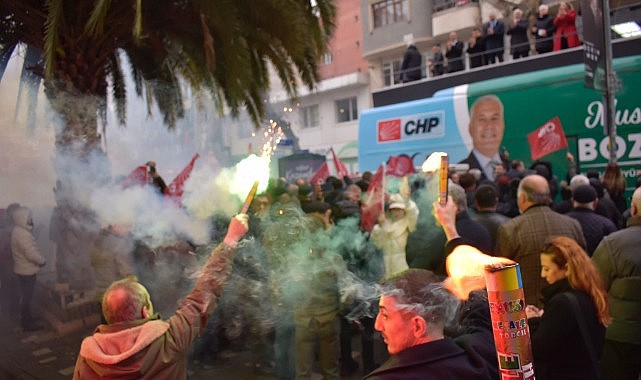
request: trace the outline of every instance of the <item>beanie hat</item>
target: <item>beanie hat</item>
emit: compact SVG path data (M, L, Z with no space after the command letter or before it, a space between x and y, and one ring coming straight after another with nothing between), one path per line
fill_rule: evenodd
M572 195L572 199L577 202L582 203L588 203L592 202L597 198L597 194L595 189L590 185L580 185L573 190Z

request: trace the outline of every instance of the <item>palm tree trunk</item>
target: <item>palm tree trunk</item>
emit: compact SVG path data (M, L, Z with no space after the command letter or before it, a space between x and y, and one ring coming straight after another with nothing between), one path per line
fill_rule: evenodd
M100 99L95 96L80 96L76 91L70 91L50 81L45 81L45 92L53 108L61 119L55 134L56 153L54 159L54 167L57 173L58 181L54 190L57 204L51 219L51 238L56 244L56 265L59 283L68 283L73 290L88 290L94 288L94 279L91 261L91 250L100 228L100 222L94 212L90 209L91 195L95 188L106 183L110 175L108 161L101 148L101 137L98 131L98 110Z

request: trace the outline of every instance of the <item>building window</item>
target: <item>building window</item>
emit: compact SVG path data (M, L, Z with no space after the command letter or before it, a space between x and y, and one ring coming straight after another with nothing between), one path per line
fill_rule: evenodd
M390 24L407 20L408 12L408 0L384 0L376 3L372 4L372 11L374 24L374 28L378 28Z
M336 101L337 119L338 123L346 122L358 119L357 98L355 97L348 98L342 99Z
M400 78L401 70L402 60L395 60L393 61L384 62L382 67L383 73L384 82L385 86L392 86L390 85L401 83L401 76Z
M333 63L333 55L331 52L327 52L323 54L322 61L323 64L328 65Z
M319 105L312 105L310 106L302 107L301 109L302 129L308 128L319 127Z

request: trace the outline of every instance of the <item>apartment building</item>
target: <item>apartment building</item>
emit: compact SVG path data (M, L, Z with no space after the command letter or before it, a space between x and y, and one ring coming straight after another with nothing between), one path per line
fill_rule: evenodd
M299 150L325 155L332 147L353 172L358 171L358 120L360 112L375 105L372 99L384 92L395 92L382 103L405 101L416 98L417 94L404 94L412 88L432 87L424 96L431 96L434 90L459 84L461 80L474 81L510 72L509 45L506 38L505 66L485 67L474 75L460 75L456 78L446 76L433 80L426 71L426 60L432 57L431 46L438 41L443 47L450 32L457 31L459 41L467 43L473 28L482 26L494 11L506 24L515 6L524 9L527 18L533 16L540 3L547 3L554 15L560 0L527 1L523 0L337 0L337 28L320 68L321 82L311 91L300 88L298 99L294 102L289 100L276 79L271 82L275 85L266 98L269 117L288 130L276 152L277 157ZM241 116L238 120L226 120L222 140L234 157L241 157L249 153L256 153L262 147L263 131L256 131L248 119ZM416 45L423 56L423 79L414 85L400 84L400 69L403 56L410 43ZM631 20L639 23L639 0L611 1L612 24ZM537 63L532 60L529 64L536 69ZM550 61L549 65L563 64Z
M291 133L286 133L276 151L276 157L289 154L296 150L306 150L312 153L326 155L331 147L343 161L349 166L351 171L357 171L357 157L358 117L361 110L371 107L371 95L367 62L363 57L362 20L359 0L336 0L337 16L335 33L322 60L319 70L321 80L313 90L299 87L299 97L293 102L289 99L276 78L271 82L273 86L265 100L267 105L268 117L282 127L291 129ZM225 129L234 136L227 136L233 156L239 156L258 152L264 139L263 130L255 131L247 119L243 117L237 120L227 120Z

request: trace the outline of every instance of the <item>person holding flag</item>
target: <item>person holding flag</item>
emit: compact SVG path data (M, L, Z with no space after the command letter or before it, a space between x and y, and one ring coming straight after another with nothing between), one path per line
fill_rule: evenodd
M419 210L416 204L410 199L409 194L402 194L397 193L390 196L390 203L388 209L388 213L381 212L378 217L378 223L374 226L371 235L373 241L383 252L385 278L409 268L406 258L406 247L408 235L415 230L418 218Z

